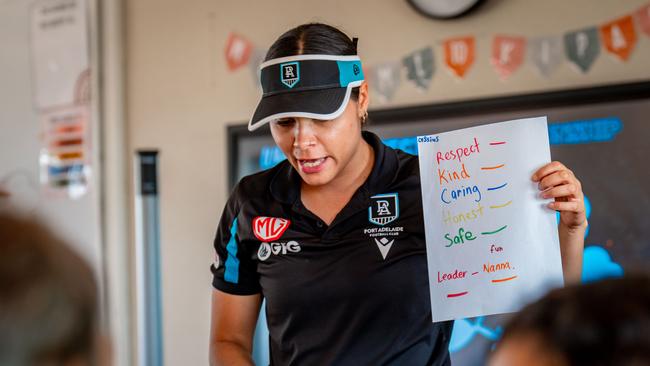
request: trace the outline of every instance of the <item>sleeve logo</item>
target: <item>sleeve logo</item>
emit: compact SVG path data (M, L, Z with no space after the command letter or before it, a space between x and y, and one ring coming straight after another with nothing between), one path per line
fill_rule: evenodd
M273 217L255 217L252 222L253 232L256 238L263 242L269 242L278 240L284 233L288 228L290 224L290 221L286 219Z

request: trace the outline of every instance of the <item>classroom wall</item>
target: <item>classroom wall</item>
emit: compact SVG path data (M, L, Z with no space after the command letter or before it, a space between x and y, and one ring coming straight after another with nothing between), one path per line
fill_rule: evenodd
M33 215L46 222L55 234L62 237L93 266L100 286L103 286L102 238L100 211L100 195L101 197L98 133L97 119L93 109L90 125L92 143L91 174L86 194L76 199L69 198L66 194L44 190L40 182L40 170L39 159L42 146L42 123L34 101L35 92L33 83L30 35L31 18L30 11L35 1L6 0L0 2L0 44L2 48L0 52L0 184L10 195L8 199L0 203L1 208ZM90 48L92 66L96 61L94 43ZM89 1L89 13L94 14L93 2ZM89 25L90 29L95 29L92 20Z
M248 68L229 73L224 58L224 47L229 32L235 31L247 37L257 46L266 47L284 30L307 21L323 21L340 27L350 35L359 37L360 54L365 65L398 60L408 52L433 44L437 68L430 91L422 93L409 83L401 86L392 102L381 104L373 100L371 109L423 104L590 86L650 79L650 38L639 34L639 43L629 61L624 64L607 55L601 55L587 75L578 74L565 63L549 80L540 78L529 62L505 82L499 80L488 60L491 35L498 33L528 36L557 35L570 30L604 23L646 4L647 0L610 1L576 0L571 1L489 0L476 14L453 21L435 21L419 16L405 1L341 0L322 1L288 0L279 1L131 0L125 2L127 85L127 132L129 136L129 154L139 148L156 148L160 150L160 192L164 339L165 363L169 365L205 364L208 350L209 312L211 285L209 266L213 259L212 241L217 222L228 194L227 185L226 125L247 121L260 95ZM469 34L479 35L476 63L463 82L458 82L442 67L439 42L449 36Z

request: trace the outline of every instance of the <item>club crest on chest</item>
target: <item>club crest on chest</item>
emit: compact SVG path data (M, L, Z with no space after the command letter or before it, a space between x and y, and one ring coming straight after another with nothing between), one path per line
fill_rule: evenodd
M370 206L368 209L368 221L376 225L383 226L396 220L399 216L399 201L397 193L389 193L385 194L381 194L370 197Z

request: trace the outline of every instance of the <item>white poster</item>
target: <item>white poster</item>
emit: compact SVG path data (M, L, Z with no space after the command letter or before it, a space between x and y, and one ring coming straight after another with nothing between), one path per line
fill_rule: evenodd
M45 109L83 103L88 93L89 62L87 13L85 0L42 0L35 3L32 9L31 18L32 58L35 102L38 109Z
M530 179L535 171L551 161L546 116L493 124L432 135L418 137L418 143L432 312L433 322L469 317L517 311L527 302L542 294L551 287L562 286L563 280L556 217L555 212L545 206L550 201L541 198L536 183Z

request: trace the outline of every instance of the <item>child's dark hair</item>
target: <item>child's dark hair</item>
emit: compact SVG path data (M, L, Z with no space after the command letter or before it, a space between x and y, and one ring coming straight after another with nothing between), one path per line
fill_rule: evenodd
M92 269L84 260L38 221L0 212L0 365L64 364L72 360L83 360L87 364L96 364L95 339L98 331L97 306L97 287Z
M611 365L650 365L650 277L643 275L627 275L623 278L609 279L583 285L577 285L552 291L538 301L526 307L511 319L505 330L502 341L504 342L528 335L534 336L541 341L543 349L562 357L568 365L586 366Z
M265 61L277 58L291 56L306 54L345 55L357 55L357 38L352 39L340 30L332 26L321 23L307 23L294 28L281 35L271 46L266 54ZM358 101L359 88L357 87L352 90L351 98Z

